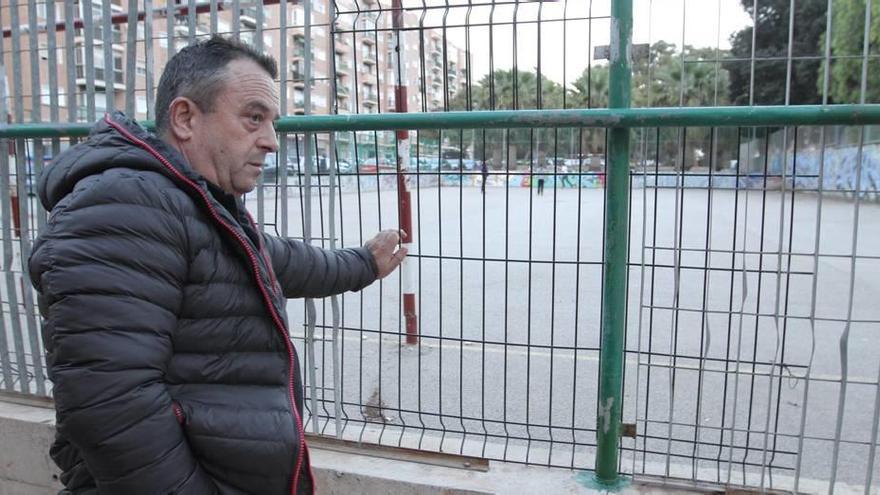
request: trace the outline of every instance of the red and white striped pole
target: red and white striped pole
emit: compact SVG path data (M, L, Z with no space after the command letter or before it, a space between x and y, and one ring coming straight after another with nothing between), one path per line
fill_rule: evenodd
M405 129L396 130L396 137L398 164L398 192L400 229L404 232L402 242L410 254L414 254L414 232L412 224L411 195L407 187L405 172L410 166L410 148L409 131ZM393 15L392 20L395 39L395 111L399 113L407 113L407 96L404 33L403 29L404 19L404 12L401 5L401 0L392 0ZM408 256L400 266L400 272L403 297L403 310L406 327L406 344L418 344L418 325L416 307L416 289L415 278L411 264L411 260Z

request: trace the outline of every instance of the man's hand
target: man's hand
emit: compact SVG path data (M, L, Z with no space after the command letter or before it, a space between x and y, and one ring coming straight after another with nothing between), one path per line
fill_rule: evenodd
M404 246L397 250L401 237L401 233L396 230L383 230L374 237L366 242L364 246L371 252L375 259L378 270L378 279L382 279L395 270L401 263L407 254L407 250Z

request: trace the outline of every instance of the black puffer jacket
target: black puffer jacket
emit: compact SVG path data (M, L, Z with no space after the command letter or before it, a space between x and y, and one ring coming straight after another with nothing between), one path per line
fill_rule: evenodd
M51 453L69 493L156 494L267 494L310 493L314 488L302 429L300 368L286 328L285 298L320 297L362 288L375 280L375 260L365 248L329 251L259 233L237 200L210 191L207 184L173 149L117 113L98 124L88 140L64 152L40 178L40 200L51 213L46 230L35 244L29 267L44 319L43 337L54 387L58 436Z

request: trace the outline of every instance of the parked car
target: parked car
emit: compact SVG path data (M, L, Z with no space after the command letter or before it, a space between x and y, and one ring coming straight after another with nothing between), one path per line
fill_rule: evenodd
M287 162L288 175L305 174L307 170L306 166L307 160L303 155L294 155L288 155ZM312 156L311 165L308 170L311 174L325 174L329 172L326 156Z
M415 168L420 171L429 172L434 172L438 170L440 165L438 158L433 158L421 156L421 157L411 159L411 168Z
M358 171L361 173L375 173L378 171L382 172L386 171L395 170L396 167L384 158L368 158L358 163Z

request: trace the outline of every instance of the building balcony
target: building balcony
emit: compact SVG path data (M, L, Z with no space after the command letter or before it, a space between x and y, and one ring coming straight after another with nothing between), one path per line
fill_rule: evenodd
M89 83L87 79L88 75L84 65L76 65L76 84L79 86L85 86ZM113 70L114 89L118 91L126 89L124 85L124 72L120 69ZM105 70L103 67L94 67L95 79L94 83L96 87L106 87Z
M176 23L174 27L174 32L175 36L181 37L185 37L189 35L189 26L185 17L184 21L180 23ZM196 36L205 36L210 34L210 27L203 24L196 24L194 34Z
M364 106L369 107L373 107L377 106L378 102L378 98L376 93L372 92L364 95L363 102Z
M363 53L362 55L361 62L366 65L376 65L376 58L375 54L371 53Z
M260 7L247 7L240 9L240 14L239 18L241 25L247 27L252 28L256 28L257 24L257 19L259 16L257 9Z
M97 44L103 43L106 39L102 25L93 25L90 31L94 43ZM117 28L111 28L111 43L123 43L123 34L121 30ZM75 37L80 38L79 42L84 42L87 33L84 28L79 28L75 30ZM100 19L93 22L99 23Z

